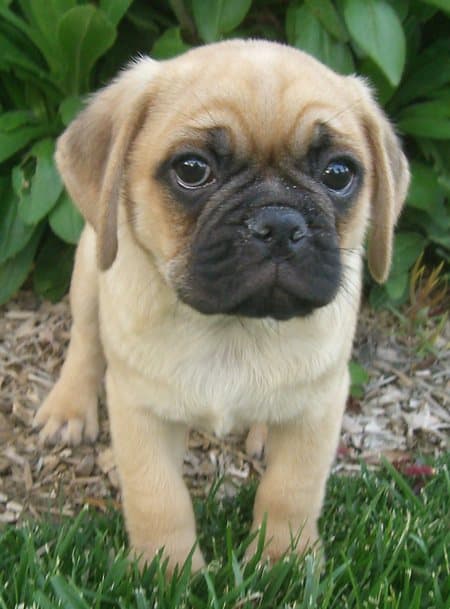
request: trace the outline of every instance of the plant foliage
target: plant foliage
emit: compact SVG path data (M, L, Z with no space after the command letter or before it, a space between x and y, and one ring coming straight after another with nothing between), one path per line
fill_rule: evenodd
M269 0L118 0L100 0L96 3L78 0L0 0L0 304L6 301L32 273L34 287L41 296L56 300L67 290L74 247L84 223L65 192L52 161L56 137L82 107L86 94L104 84L131 57L145 52L156 58L168 58L197 45L231 37L260 37L285 42L309 52L341 74L357 72L367 77L375 88L378 98L402 135L411 164L412 182L407 205L400 222L391 275L385 287L371 286L371 303L402 302L408 297L409 273L420 255L431 269L443 261L447 270L450 259L450 77L449 0Z

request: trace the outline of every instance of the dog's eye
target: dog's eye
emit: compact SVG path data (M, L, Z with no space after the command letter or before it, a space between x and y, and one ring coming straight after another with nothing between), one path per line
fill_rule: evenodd
M198 156L185 156L176 161L173 166L173 168L177 182L181 186L188 189L199 188L212 182L213 178L211 168L207 161Z
M349 190L355 179L356 171L353 163L346 159L336 159L330 162L329 162L321 176L321 180L327 188L340 194L343 194Z

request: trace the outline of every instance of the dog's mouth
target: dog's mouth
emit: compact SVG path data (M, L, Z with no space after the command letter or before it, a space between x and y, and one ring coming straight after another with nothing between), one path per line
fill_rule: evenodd
M299 298L285 290L276 283L271 286L254 294L243 300L232 309L226 313L232 315L259 318L263 318L270 317L280 321L288 320L294 317L304 317L310 314L321 305Z
M177 286L177 292L181 300L201 313L210 315L221 314L260 318L270 317L280 321L310 315L313 311L330 303L335 297L340 285L341 269L339 249L333 235L328 235L327 244L320 247L315 238L311 235L303 247L289 255L270 255L266 252L262 255L260 249L251 246L248 242L240 243L234 248L229 245L220 248L216 245L216 251L223 250L227 255L216 258L212 256L206 261L201 255L194 256L187 271L188 280Z

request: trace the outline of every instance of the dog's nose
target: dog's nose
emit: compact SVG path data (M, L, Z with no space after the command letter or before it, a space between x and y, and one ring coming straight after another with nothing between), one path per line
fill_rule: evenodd
M257 209L252 216L246 220L246 225L252 237L265 244L268 249L272 254L284 256L293 254L304 244L302 243L308 232L308 227L302 214L298 211L291 208L272 206Z

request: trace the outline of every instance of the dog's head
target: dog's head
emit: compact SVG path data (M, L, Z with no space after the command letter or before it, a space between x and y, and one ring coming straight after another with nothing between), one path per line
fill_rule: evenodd
M409 178L407 164L393 130L363 82L357 78L339 76L301 51L273 43L233 41L201 47L166 63L143 59L120 75L116 81L97 94L59 140L56 160L72 198L97 233L99 268L107 270L117 254L117 206L124 205L133 237L181 300L203 313L235 314L282 319L305 315L333 300L346 278L342 252L360 251L369 219L371 228L368 256L370 270L377 281L385 280L390 264L394 225L405 197Z

